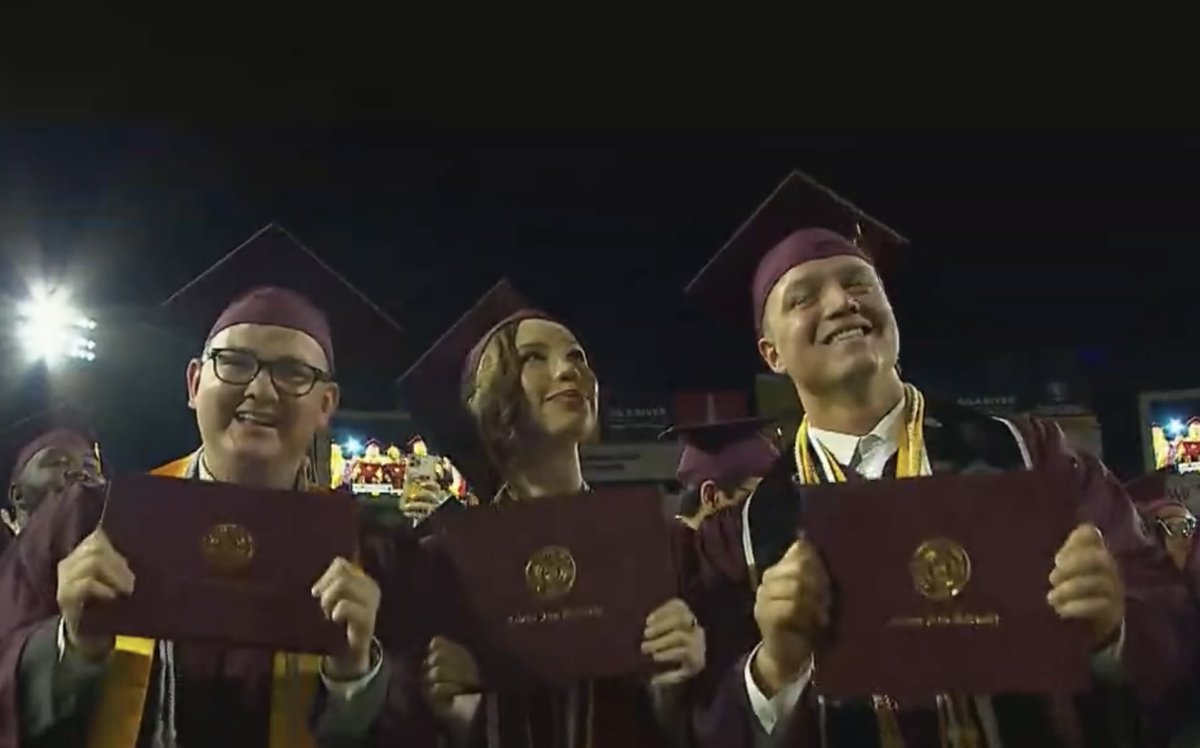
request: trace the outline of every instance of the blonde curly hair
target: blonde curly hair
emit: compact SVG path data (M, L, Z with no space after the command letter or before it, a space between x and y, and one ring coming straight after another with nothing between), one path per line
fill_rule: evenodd
M520 320L515 320L503 325L494 332L482 352L475 372L468 372L464 379L462 400L475 422L478 434L489 459L495 467L502 470L509 462L515 448L520 429L527 415L521 379L521 363L516 344L516 335Z
M517 319L503 325L495 331L483 349L475 372L470 373L464 378L462 401L475 422L477 432L486 453L495 468L501 472L508 466L520 440L531 422L528 406L522 383L522 362L516 343L518 327L523 320ZM584 441L593 441L598 435L598 428L594 428Z

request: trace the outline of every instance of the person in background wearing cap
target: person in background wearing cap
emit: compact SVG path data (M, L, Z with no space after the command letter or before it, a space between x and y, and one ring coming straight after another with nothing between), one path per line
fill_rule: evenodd
M1168 470L1160 470L1130 481L1124 486L1138 510L1149 535L1162 546L1179 569L1187 571L1196 562L1194 553L1195 545L1194 539L1197 523L1196 519L1181 497L1172 494L1168 486ZM1193 582L1195 592L1200 592L1200 575ZM1196 570L1200 574L1200 565Z
M581 473L579 445L592 437L597 423L598 383L585 352L571 329L533 309L503 280L437 342L404 378L417 421L441 444L456 442L461 448L450 455L474 487L488 482L481 476L488 463L502 483L492 502L534 501L542 497L569 495L588 490ZM446 636L435 636L429 644L423 682L425 698L456 744L506 748L637 747L669 744L666 733L687 728L670 717L686 718L686 712L676 705L682 687L705 667L705 637L687 604L678 599L667 601L647 617L642 650L664 669L647 684L606 681L581 683L568 689L543 688L524 693L488 693L472 653ZM485 456L473 456L469 443L481 446ZM657 706L658 720L651 713L651 705Z
M677 436L683 445L676 473L677 479L685 487L678 518L695 530L704 519L723 509L740 505L752 494L765 474L773 467L780 455L776 447L762 432L763 426L769 423L769 419L742 419L728 421L676 426L664 432L659 438Z
M47 496L65 490L68 485L75 482L93 482L101 479L100 463L96 443L80 429L72 427L51 427L20 446L8 479L6 505L0 505L0 554L12 538L18 534ZM34 416L10 430L18 434L28 434L31 425L37 429L47 418Z
M899 236L802 174L793 173L689 286L689 292L725 300L730 281L751 288L758 350L770 370L791 378L806 415L777 469L801 483L1063 466L1076 474L1087 501L1079 508L1080 525L1068 536L1048 573L1047 603L1061 617L1087 624L1099 673L1116 669L1143 704L1158 701L1186 678L1194 647L1197 614L1165 557L1137 531L1135 511L1119 484L1100 462L1072 450L1057 426L1033 420L1004 420L931 399L899 377L899 332L887 294L866 250L904 242ZM704 743L726 747L757 745L977 745L1014 747L1060 741L1102 745L1121 738L1109 730L1113 691L1098 677L1095 692L1074 702L1006 694L984 699L946 694L937 709L900 708L884 693L866 704L829 704L813 694L813 648L829 619L831 591L817 548L794 537L800 513L795 491L764 492L762 486L744 505L738 518L748 564L762 569L753 612L760 640L727 675L718 695L706 706Z
M1141 514L1146 534L1162 545L1175 564L1183 573L1194 596L1200 601L1200 562L1194 541L1196 519L1179 495L1173 494L1168 485L1170 469L1161 469L1125 483L1125 488ZM1147 744L1168 744L1174 748L1191 748L1200 744L1200 677L1200 673L1196 673L1190 690L1154 706L1145 720L1146 731L1153 734Z
M313 582L313 604L345 629L349 649L339 658L242 650L206 644L116 640L84 637L77 631L83 605L133 592L136 574L97 527L103 502L101 492L72 490L50 497L0 564L0 597L19 604L0 608L0 745L86 745L108 748L188 745L287 746L364 744L385 715L391 666L375 636L380 587L346 559L332 559L325 574ZM195 453L155 471L160 475L287 489L321 490L303 475L307 450L317 430L327 424L338 403L330 328L324 315L305 298L282 288L259 288L239 297L222 312L200 353L187 367L187 400L197 416L201 446Z

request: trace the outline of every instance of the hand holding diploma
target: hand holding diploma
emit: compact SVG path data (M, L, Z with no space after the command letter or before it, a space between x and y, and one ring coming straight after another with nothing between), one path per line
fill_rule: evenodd
M769 696L800 675L811 659L815 636L829 624L830 584L825 567L814 547L805 540L797 540L778 563L764 572L756 594L754 613L762 641L751 667L755 679Z
M371 670L371 649L381 594L376 582L344 558L336 558L312 588L312 596L318 599L326 618L345 627L348 649L343 657L326 659L325 668L330 677L341 680L349 680L365 676Z
M114 643L113 636L84 637L79 634L79 623L85 604L93 600L110 600L133 593L135 578L127 562L115 549L103 531L98 529L83 540L75 549L58 564L56 597L64 624L68 646L90 660L100 660L112 650Z
M1094 525L1086 524L1079 526L1073 531L1055 557L1055 567L1049 578L1052 588L1046 599L1061 618L1087 621L1090 627L1093 646L1100 647L1113 640L1117 635L1125 614L1124 589L1116 561L1107 548L1102 535Z
M651 613L647 618L642 647L642 652L651 656L657 664L673 666L668 670L655 675L651 681L651 686L666 687L682 684L703 670L706 657L706 645L705 632L686 603L679 599L673 599Z
M450 715L455 696L480 692L481 682L479 668L472 654L462 645L442 637L435 637L430 642L422 676L422 692L432 712L440 719L446 720Z

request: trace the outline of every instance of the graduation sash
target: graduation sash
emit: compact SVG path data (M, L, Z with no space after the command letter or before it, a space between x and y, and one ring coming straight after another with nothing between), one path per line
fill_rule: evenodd
M116 640L112 660L102 681L89 727L87 748L136 748L148 691L157 642L149 639L119 636ZM273 658L269 731L269 748L315 748L315 741L308 724L318 692L320 655L277 652ZM196 455L190 455L150 471L154 475L184 479L188 477ZM312 482L304 481L307 488Z

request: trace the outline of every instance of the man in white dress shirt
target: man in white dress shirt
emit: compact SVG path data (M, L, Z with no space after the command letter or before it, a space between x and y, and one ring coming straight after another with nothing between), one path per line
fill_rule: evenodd
M750 579L760 578L755 594L752 636L743 641L710 642L710 663L736 662L696 719L699 742L722 747L761 745L1008 746L1122 743L1134 725L1113 720L1137 714L1137 704L1154 701L1184 682L1196 614L1162 556L1138 530L1133 508L1119 485L1100 463L1072 451L1056 427L1038 422L995 419L954 405L926 400L920 391L901 380L897 367L900 334L887 296L868 252L903 243L903 238L797 171L787 179L688 287L718 303L730 297L729 283L750 285L759 354L770 369L791 378L807 416L775 470L738 513L722 512L720 521L737 524ZM1075 468L1087 499L1078 512L1080 524L1065 540L1049 576L1047 602L1062 617L1087 622L1095 649L1096 692L1071 702L1014 695L973 698L949 695L934 708L902 708L883 693L864 703L827 703L810 689L814 643L828 621L831 592L826 574L814 547L795 536L800 510L791 483L910 477L932 473L1012 470L1062 463Z

